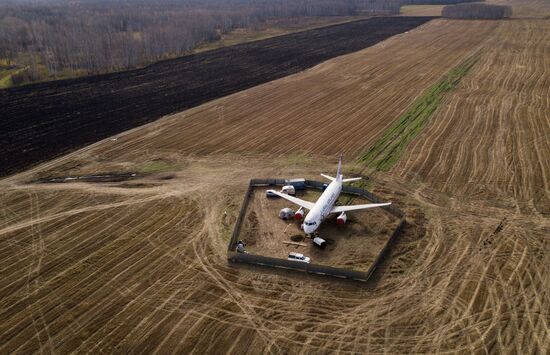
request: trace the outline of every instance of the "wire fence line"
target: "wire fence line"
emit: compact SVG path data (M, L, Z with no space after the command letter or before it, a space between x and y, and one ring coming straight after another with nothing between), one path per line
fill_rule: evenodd
M376 269L386 257L388 252L406 226L406 221L404 213L399 209L390 205L381 207L387 212L400 219L397 226L387 241L382 249L366 272L315 264L311 264L247 253L239 253L235 251L243 220L245 216L253 189L260 186L283 186L287 183L285 179L251 179L247 188L243 202L236 221L228 247L228 261L235 263L244 263L305 272L322 275L327 275L335 277L365 282L368 281ZM343 185L342 192L361 196L375 203L380 203L382 200L367 190ZM305 180L305 186L310 188L323 189L326 185L321 182L310 180Z

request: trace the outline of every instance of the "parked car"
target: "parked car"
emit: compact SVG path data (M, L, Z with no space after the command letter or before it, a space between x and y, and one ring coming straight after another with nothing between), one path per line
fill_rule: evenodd
M292 252L290 252L288 256L288 260L301 262L310 263L310 258L300 253Z
M300 178L296 179L289 179L285 180L285 185L292 185L297 190L304 190L306 189L305 180L304 178Z
M323 249L324 248L325 248L327 244L325 240L319 237L316 237L312 239L314 244L315 245Z
M286 185L282 187L281 192L290 195L295 196L296 194L295 187L292 185Z
M266 197L271 198L278 198L279 196L272 192L272 190L266 190Z

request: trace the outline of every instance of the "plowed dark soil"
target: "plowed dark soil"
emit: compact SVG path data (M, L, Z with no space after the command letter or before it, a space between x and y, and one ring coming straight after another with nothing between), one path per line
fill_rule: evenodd
M326 60L371 46L391 36L411 29L429 21L433 17L380 17L310 30L224 48L157 63L142 69L84 78L37 84L0 91L0 158L0 176L4 176L29 166L126 130L154 120L164 115L180 111L220 97L306 69Z

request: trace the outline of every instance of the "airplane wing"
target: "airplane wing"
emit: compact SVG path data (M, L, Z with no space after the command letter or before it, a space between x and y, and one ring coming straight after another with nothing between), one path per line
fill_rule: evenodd
M285 199L291 202L309 210L313 209L314 203L297 198L274 190L268 190L276 195Z
M391 202L387 203L369 204L352 205L344 206L336 206L329 212L332 213L337 213L350 211L355 210L366 209L391 205Z

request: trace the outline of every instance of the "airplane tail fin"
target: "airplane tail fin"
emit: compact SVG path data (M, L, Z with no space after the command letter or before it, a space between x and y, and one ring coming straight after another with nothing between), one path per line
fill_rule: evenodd
M349 179L343 179L343 177L341 173L342 169L342 155L340 154L337 173L336 176L337 177L333 177L325 174L319 174L322 176L331 181L339 180L340 181L344 181Z

